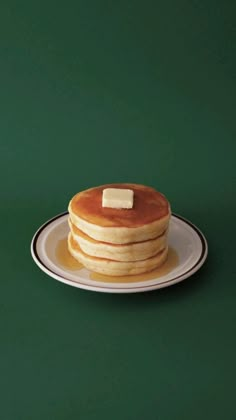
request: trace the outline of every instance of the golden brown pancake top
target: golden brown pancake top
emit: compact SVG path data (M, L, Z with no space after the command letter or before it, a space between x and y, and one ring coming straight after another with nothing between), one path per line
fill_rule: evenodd
M90 223L105 227L136 227L145 225L168 216L170 213L170 208L168 200L159 192L152 188L143 185L126 183L119 184L108 184L96 187L80 192L73 197L70 204L72 213L85 220ZM132 209L118 209L102 207L102 198L103 190L107 188L117 188L132 189L134 192L134 204Z

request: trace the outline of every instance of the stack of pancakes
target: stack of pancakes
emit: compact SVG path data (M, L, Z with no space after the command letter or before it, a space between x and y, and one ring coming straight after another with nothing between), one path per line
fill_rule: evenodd
M69 204L69 220L70 232L68 238L68 247L70 254L87 268L92 271L111 276L120 276L141 274L152 270L163 264L167 257L168 249L167 241L168 227L171 213L169 203L163 195L151 187L135 184L107 184L80 192L73 197ZM122 209L102 207L102 196L105 188L131 189L134 193L133 209Z

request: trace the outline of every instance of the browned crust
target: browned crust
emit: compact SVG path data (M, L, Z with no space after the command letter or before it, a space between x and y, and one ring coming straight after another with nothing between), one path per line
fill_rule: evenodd
M70 211L75 215L90 223L104 227L137 227L145 225L161 219L169 215L170 213L170 206L168 201L163 194L150 187L137 184L124 183L122 184L108 184L96 187L80 192L73 197L70 203ZM104 188L123 188L132 189L134 192L134 205L132 209L124 209L102 208L102 193Z

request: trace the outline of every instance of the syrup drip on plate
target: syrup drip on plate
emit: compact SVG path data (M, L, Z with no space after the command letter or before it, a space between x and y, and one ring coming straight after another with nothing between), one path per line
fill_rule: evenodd
M179 265L179 258L177 253L173 248L169 247L168 255L165 263L158 268L150 272L142 274L137 275L125 276L108 276L94 272L90 272L90 279L95 281L111 283L120 283L141 282L155 279L166 275ZM67 243L67 237L58 242L56 250L56 254L58 262L65 268L73 271L82 269L83 265L80 263L69 253Z
M67 237L57 242L56 255L58 261L64 268L72 270L79 270L83 268L83 265L74 258L70 253L68 249L67 241Z
M161 277L171 272L174 268L178 266L179 260L178 256L176 252L173 248L169 247L168 254L166 261L158 268L146 273L142 274L127 276L107 276L102 274L91 272L90 279L103 282L115 283L119 283L140 282L151 280Z

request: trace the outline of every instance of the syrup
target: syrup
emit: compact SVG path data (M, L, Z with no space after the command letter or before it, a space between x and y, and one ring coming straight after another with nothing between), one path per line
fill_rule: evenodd
M70 253L68 249L67 241L67 237L57 242L56 255L58 261L64 268L72 270L79 270L83 268L83 265L74 258Z
M167 259L164 264L160 267L150 272L142 274L137 275L125 276L108 276L101 274L93 272L90 273L90 279L96 281L112 283L129 283L146 281L161 277L171 272L174 268L178 266L179 262L179 258L177 253L173 248L169 247L168 255ZM68 251L67 238L65 238L59 241L56 249L56 253L57 259L60 264L67 269L74 270L79 270L83 268L83 265L76 260Z
M178 256L176 252L173 248L169 247L167 259L163 265L156 269L147 273L135 275L127 276L107 276L99 273L91 272L90 279L102 282L122 283L141 282L155 279L165 275L172 271L176 267L178 266L179 260Z

